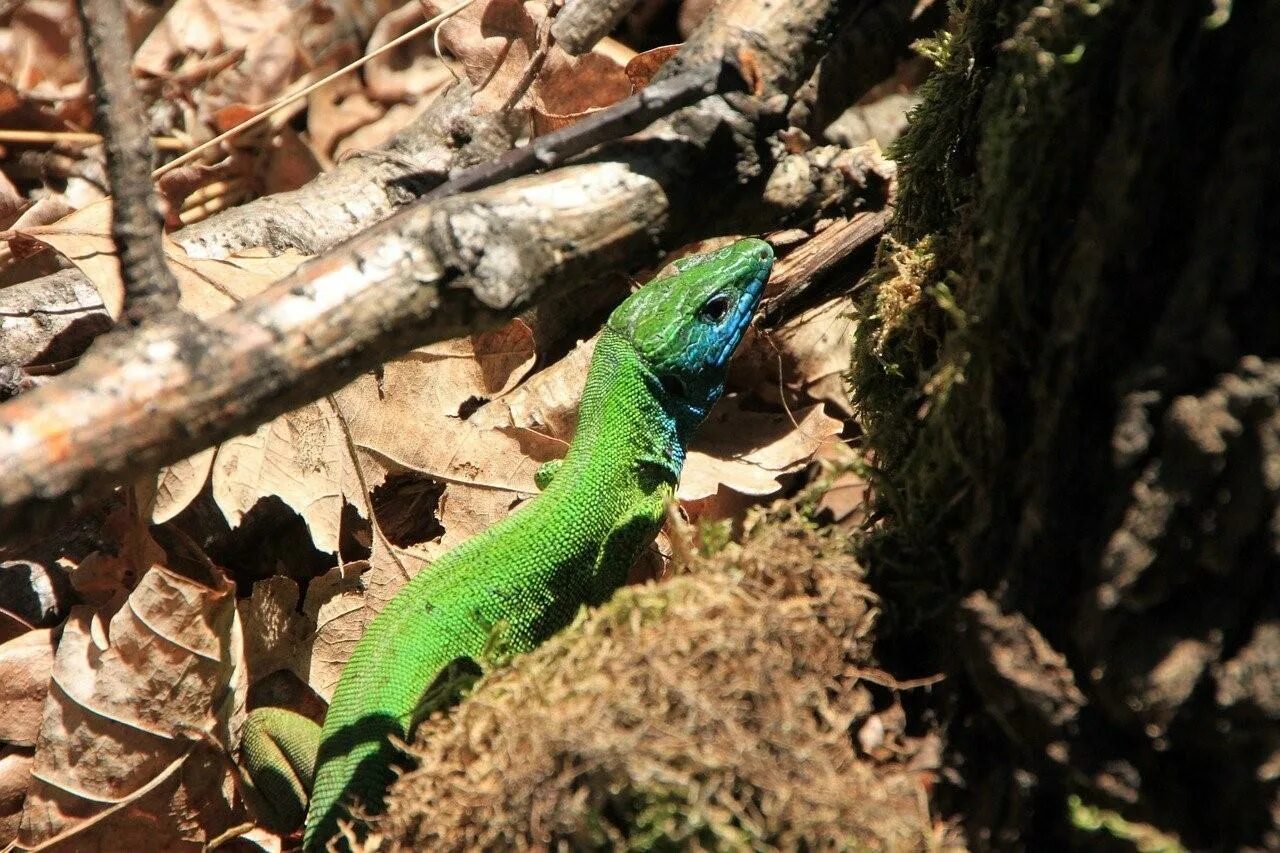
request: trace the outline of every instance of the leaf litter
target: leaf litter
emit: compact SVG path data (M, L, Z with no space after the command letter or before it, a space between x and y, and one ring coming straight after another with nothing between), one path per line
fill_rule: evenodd
M78 605L52 630L23 623L0 649L1 694L0 827L28 844L68 835L75 845L197 847L245 817L223 751L235 742L249 696L290 696L285 702L317 716L364 626L416 571L533 495L536 466L564 454L594 342L563 340L575 326L543 308L499 329L415 350L324 399L166 469L107 517L97 552L50 567L69 574ZM369 63L364 78L341 78L234 146L223 163L189 169L168 182L174 206L189 196L182 218L297 185L345 154L379 144L413 119L458 72L477 86L476 110L492 110L517 95L544 21L536 4L478 0L439 30L445 60L418 43ZM393 37L434 9L430 2L377 7L378 26L327 5L183 0L164 9L130 0L136 70L154 105L149 121L156 136L191 145ZM847 303L834 298L766 335L752 334L739 353L727 396L691 451L678 497L693 520L742 519L746 508L778 496L839 437L848 405L837 378L847 359ZM105 203L100 185L77 177L100 169L100 145L54 142L66 152L75 190L22 179L4 162L5 241L15 258L48 248L81 270L118 316L123 292ZM15 46L0 59L0 115L7 124L63 132L92 130L74 15L68 0L36 0L0 14L0 44ZM642 87L672 49L640 55L613 42L575 59L554 47L520 103L535 134L563 126ZM271 498L301 517L315 548L337 563L317 577L282 572L253 582L209 563L201 545ZM212 317L293 270L306 257L245 252L223 260L194 259L166 235L164 252L179 281L183 308L202 318ZM728 601L683 576L670 588L623 594L620 600L641 631L650 609L714 613ZM768 609L757 564L729 587L729 596ZM691 764L655 790L654 817L682 796L672 780L705 780ZM718 802L692 819L714 835L743 803ZM430 522L404 526L403 497L416 489L429 498ZM656 546L632 580L668 574L672 545ZM759 723L724 713L737 737ZM727 632L713 647L727 650L737 636ZM606 657L620 650L608 641L595 651ZM706 759L715 745L689 755ZM835 745L834 726L821 737Z

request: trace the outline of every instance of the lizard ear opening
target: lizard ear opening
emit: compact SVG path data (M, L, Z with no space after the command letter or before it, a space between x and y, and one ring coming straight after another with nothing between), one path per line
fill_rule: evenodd
M665 392L669 395L674 397L683 399L686 395L686 389L682 379L670 374L666 374L659 377L660 384Z
M700 310L700 315L705 322L717 323L721 321L727 313L729 306L729 298L723 294L718 294L710 299Z

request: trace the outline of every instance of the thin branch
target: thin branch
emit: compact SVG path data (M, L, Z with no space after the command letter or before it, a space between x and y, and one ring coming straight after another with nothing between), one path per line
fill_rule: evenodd
M154 152L141 101L132 81L130 49L123 0L86 0L76 4L83 31L89 77L95 94L95 112L98 125L105 138L106 163L113 200L112 235L119 255L124 286L124 319L135 325L178 306L178 283L165 263L161 239L162 220L155 199L150 173Z
M571 0L557 18L551 31L558 45L570 55L577 56L587 52L612 31L636 4L637 0Z
M607 108L591 114L574 124L535 139L527 145L510 151L495 159L468 169L423 196L422 201L435 201L466 192L476 191L522 175L563 165L573 157L601 144L630 135L659 119L711 95L745 90L745 82L734 64L725 62L703 66L653 85ZM397 180L408 182L417 180L419 175L407 175Z

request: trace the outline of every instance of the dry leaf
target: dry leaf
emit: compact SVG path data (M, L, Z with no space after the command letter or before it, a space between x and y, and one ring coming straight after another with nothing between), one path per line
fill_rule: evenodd
M795 422L785 413L763 413L743 410L740 397L728 397L718 403L692 443L677 495L683 501L699 500L713 496L723 487L745 495L761 496L774 494L781 489L780 477L798 470L809 462L822 444L835 438L843 427L840 421L825 414L820 404L795 413Z
M137 523L126 508L122 507L111 512L104 524L102 533L103 539L116 545L114 552L96 551L88 555L71 573L71 583L83 602L97 606L104 606L133 589L138 580L154 565L166 562L165 552L152 538L145 525Z
M42 710L47 692L54 659L54 638L52 629L32 630L0 645L0 741L21 746L34 746L40 726Z
M157 849L205 841L234 822L233 786L218 757L218 744L229 745L242 722L244 693L242 638L235 608L234 585L222 576L211 589L156 565L150 569L107 624L104 613L87 606L76 607L63 630L37 744L32 786L24 807L20 843L30 846L55 837L103 811L108 804L125 799L158 782L150 792L76 836L77 847L119 849ZM210 739L192 738L196 731Z
M165 256L179 284L181 307L201 318L208 318L227 309L294 270L305 258L295 253L272 257L236 257L220 260L194 258L166 235L164 239ZM57 251L84 273L103 296L104 305L114 318L119 316L123 300L123 286L110 229L111 200L105 199L79 210L51 225L14 230L12 240L34 240Z
M213 464L216 448L208 448L186 459L162 469L157 480L156 497L152 511L151 518L153 524L162 524L179 514L199 493L207 480Z
M31 769L33 765L33 754L31 750L12 747L2 747L0 751L0 838L13 840L18 834L23 803L31 780Z
M492 523L495 509L485 509L477 520L476 501L489 505L494 487L503 491L532 490L533 464L519 452L519 443L496 433L481 433L462 416L480 402L509 391L533 365L535 352L532 330L519 319L495 331L427 346L385 364L376 374L365 375L332 396L335 404L321 400L266 424L251 435L224 442L215 458L213 479L214 499L234 526L259 499L275 494L305 518L317 549L336 553L342 505L348 502L367 518L365 491L381 484L389 472L408 470L421 472L449 485L448 516L442 519L446 533L439 547L449 547ZM353 445L361 455L363 477L356 473L350 449Z
M263 424L251 435L234 437L219 445L213 465L212 490L215 501L232 527L238 526L246 513L262 498L276 495L305 519L317 549L336 554L343 502L349 502L361 508L359 480L345 438L345 432L331 401L322 399Z
M361 584L361 577L371 569L369 563L361 562L337 567L309 584L303 610L316 626L315 635L309 650L308 669L303 680L325 699L329 700L354 646L367 623L365 596Z
M242 599L237 604L245 636L245 657L248 683L252 684L276 671L289 670L305 683L308 679L309 642L315 631L315 622L305 614L298 612L299 590L296 582L289 578L276 575L254 583L250 598Z
M177 0L134 54L134 67L152 76L197 87L204 96L196 99L211 109L236 101L260 105L275 99L306 71L330 65L315 60L320 57L332 64L344 46L339 37L353 37L330 26L334 16L325 3L283 3L267 0Z
M420 39L411 40L395 49L371 59L363 68L364 83L369 96L385 102L394 102L409 99L425 100L427 96L441 89L454 79L452 74L439 58L426 48L430 37L425 35ZM366 56L426 21L423 6L416 0L411 1L387 13L378 20L366 46Z
M766 400L780 402L780 386L793 393L801 393L811 400L828 403L835 412L851 417L852 410L842 376L848 369L854 328L856 324L852 296L841 295L805 311L764 335L751 329L732 365L730 381L740 387L747 387Z
M353 132L375 121L383 115L385 109L371 100L364 92L357 77L347 75L339 78L308 95L307 129L312 148L318 156L332 160L337 155L337 143Z
M13 97L0 99L0 110L5 126L32 129L51 129L86 128L90 125L84 67L80 59L81 34L74 8L69 0L26 0L5 10L6 25L0 32L0 73Z
M863 475L850 471L839 475L827 488L818 502L816 512L820 517L825 515L832 523L839 523L851 518L850 524L860 523L866 516L866 502L871 487Z
M662 66L679 51L681 44L656 47L642 52L631 58L627 63L624 70L633 92L637 92L646 87Z
M537 30L544 13L541 7L516 0L479 0L439 26L440 43L460 60L470 81L477 89L474 101L476 113L495 112L514 92L537 46ZM630 87L620 65L600 52L595 51L574 59L554 44L528 92L539 109L549 115L568 115L611 104L630 94ZM443 11L446 4L423 0L423 4L433 15Z

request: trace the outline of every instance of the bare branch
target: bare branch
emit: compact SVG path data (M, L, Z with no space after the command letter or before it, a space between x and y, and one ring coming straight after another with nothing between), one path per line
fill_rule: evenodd
M120 260L124 291L124 319L135 325L178 306L178 283L165 263L161 240L161 220L150 175L154 152L141 101L132 83L130 49L123 0L86 0L76 4L84 34L88 71L95 94L95 118L105 139L106 161L114 207L112 233Z
M570 0L551 28L551 32L558 45L570 55L577 56L587 52L614 29L622 19L636 4L637 0Z

